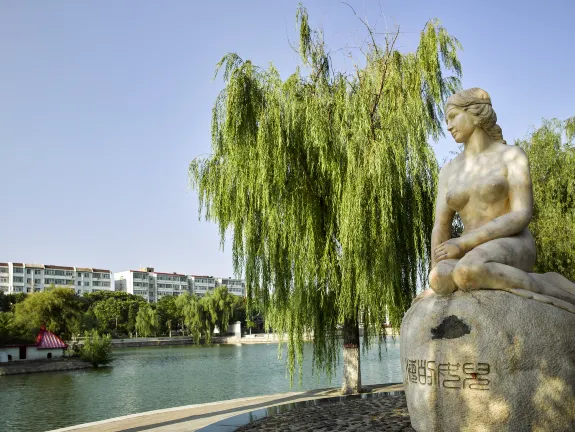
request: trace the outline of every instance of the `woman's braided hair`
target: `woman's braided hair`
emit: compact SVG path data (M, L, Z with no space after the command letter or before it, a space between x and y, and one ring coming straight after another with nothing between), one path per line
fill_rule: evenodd
M445 109L446 114L450 108L455 107L466 111L478 119L478 126L482 128L493 140L507 144L503 137L501 128L497 123L497 116L491 105L491 100L489 95L486 91L479 88L470 88L472 89L463 90L454 94L448 98Z

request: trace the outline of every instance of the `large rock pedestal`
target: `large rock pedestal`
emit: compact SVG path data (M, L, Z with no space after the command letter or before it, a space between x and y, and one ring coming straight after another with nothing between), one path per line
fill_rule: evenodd
M432 295L416 302L406 313L401 328L401 357L406 397L412 425L417 432L484 431L575 431L575 314L554 306L501 291L481 290L468 293L459 291L450 296Z

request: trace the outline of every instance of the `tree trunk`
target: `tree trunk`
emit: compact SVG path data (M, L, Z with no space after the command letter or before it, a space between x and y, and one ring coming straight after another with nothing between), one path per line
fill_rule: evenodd
M344 347L343 352L344 367L343 376L342 394L361 393L360 349L359 330L359 324L357 319L345 319L342 331Z

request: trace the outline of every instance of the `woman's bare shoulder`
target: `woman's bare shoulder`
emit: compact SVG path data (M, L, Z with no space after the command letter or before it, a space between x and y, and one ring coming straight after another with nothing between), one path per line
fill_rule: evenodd
M458 167L464 162L463 154L458 154L455 158L444 164L440 171L440 177L444 176L448 176L451 172L456 171L457 171Z
M497 144L497 152L501 154L505 162L513 162L511 161L520 162L527 162L527 156L525 152L521 147L515 145Z

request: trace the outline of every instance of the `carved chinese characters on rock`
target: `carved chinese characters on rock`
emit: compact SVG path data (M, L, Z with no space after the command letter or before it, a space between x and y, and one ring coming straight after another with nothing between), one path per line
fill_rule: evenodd
M490 365L487 363L438 362L424 359L405 359L405 382L409 384L415 384L442 387L447 389L480 390L490 390L489 386L490 382L488 376L490 372Z

